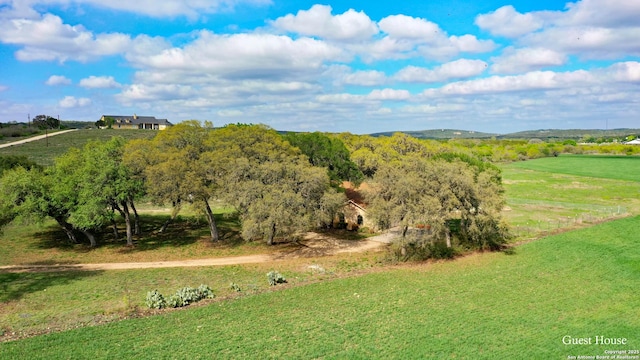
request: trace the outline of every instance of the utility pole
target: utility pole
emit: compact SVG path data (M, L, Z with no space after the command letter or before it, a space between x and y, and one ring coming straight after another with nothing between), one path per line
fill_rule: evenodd
M30 117L30 113L28 113L28 125L29 129L31 126Z

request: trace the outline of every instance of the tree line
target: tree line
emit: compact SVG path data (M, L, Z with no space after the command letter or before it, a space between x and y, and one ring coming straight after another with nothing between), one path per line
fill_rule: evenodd
M449 248L453 246L488 249L498 249L509 236L499 212L504 204L499 169L469 151L455 151L447 144L420 140L401 134L380 138L347 134L296 133L280 134L266 126L236 124L214 129L208 122L186 121L158 133L154 138L127 141L117 136L105 142L89 142L81 149L72 149L56 159L54 165L46 168L14 165L0 177L0 208L3 222L54 219L72 242L79 242L76 234L83 234L91 246L96 246L95 234L111 227L114 235L118 237L118 221L123 221L126 229L126 243L132 246L134 237L140 233L140 218L135 205L142 200L171 207L171 216L158 231L165 231L187 203L198 210L207 220L211 241L218 241L220 237L210 201L217 200L234 208L241 224L241 236L248 241L261 240L271 245L278 239L290 239L311 229L330 227L346 202L342 181L370 183L366 196L368 214L379 229L400 226L403 239L417 246L429 246L438 242ZM406 234L415 227L428 228L422 237L412 238Z

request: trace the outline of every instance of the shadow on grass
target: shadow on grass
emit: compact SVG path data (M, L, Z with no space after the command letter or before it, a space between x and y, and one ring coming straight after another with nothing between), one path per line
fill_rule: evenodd
M77 280L80 280L87 277L99 275L103 271L68 271L66 272L36 272L6 273L0 272L0 303L14 300L18 300L28 294L46 290L48 288L54 286L64 285Z
M90 247L87 238L81 233L76 233L79 244L71 243L64 232L58 226L53 226L32 235L36 242L36 247L40 249L56 249L69 252L82 253L90 252L97 248L110 248L125 253L154 250L163 248L187 246L200 241L208 241L210 234L207 221L197 216L180 216L168 226L164 232L159 232L165 222L169 219L169 215L154 215L144 214L140 216L141 235L134 235L134 246L126 246L126 228L122 220L118 218L118 238L116 239L111 226L106 226L94 233L97 243L96 248ZM240 237L240 225L237 216L231 216L227 214L215 214L220 242L210 244L213 246L232 247L240 246L246 242Z

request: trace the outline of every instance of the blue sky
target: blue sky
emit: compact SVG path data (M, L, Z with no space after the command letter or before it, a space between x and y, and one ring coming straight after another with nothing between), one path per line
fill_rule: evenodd
M208 120L219 126L229 123L263 123L280 130L367 133L383 131L449 128L501 133L545 128L640 128L640 0L526 1L335 1L331 2L255 0L0 0L0 122L26 121L28 115L45 114L70 120L96 121L102 114L154 116L176 122L189 119Z

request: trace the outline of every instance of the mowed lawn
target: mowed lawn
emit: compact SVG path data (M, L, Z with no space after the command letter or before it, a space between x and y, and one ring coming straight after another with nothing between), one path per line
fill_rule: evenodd
M410 266L343 279L322 282L215 303L208 306L171 312L162 315L79 329L0 344L0 359L41 358L202 358L286 358L403 359L412 358L503 359L565 359L571 355L603 355L606 350L640 349L640 248L637 235L640 217L631 217L584 229L548 237L518 247L515 254L491 253L477 254L453 261ZM595 337L626 338L626 345L595 345ZM591 338L592 345L566 345L561 341L566 335L575 338ZM57 306L54 297L50 306ZM83 280L77 279L79 289Z

